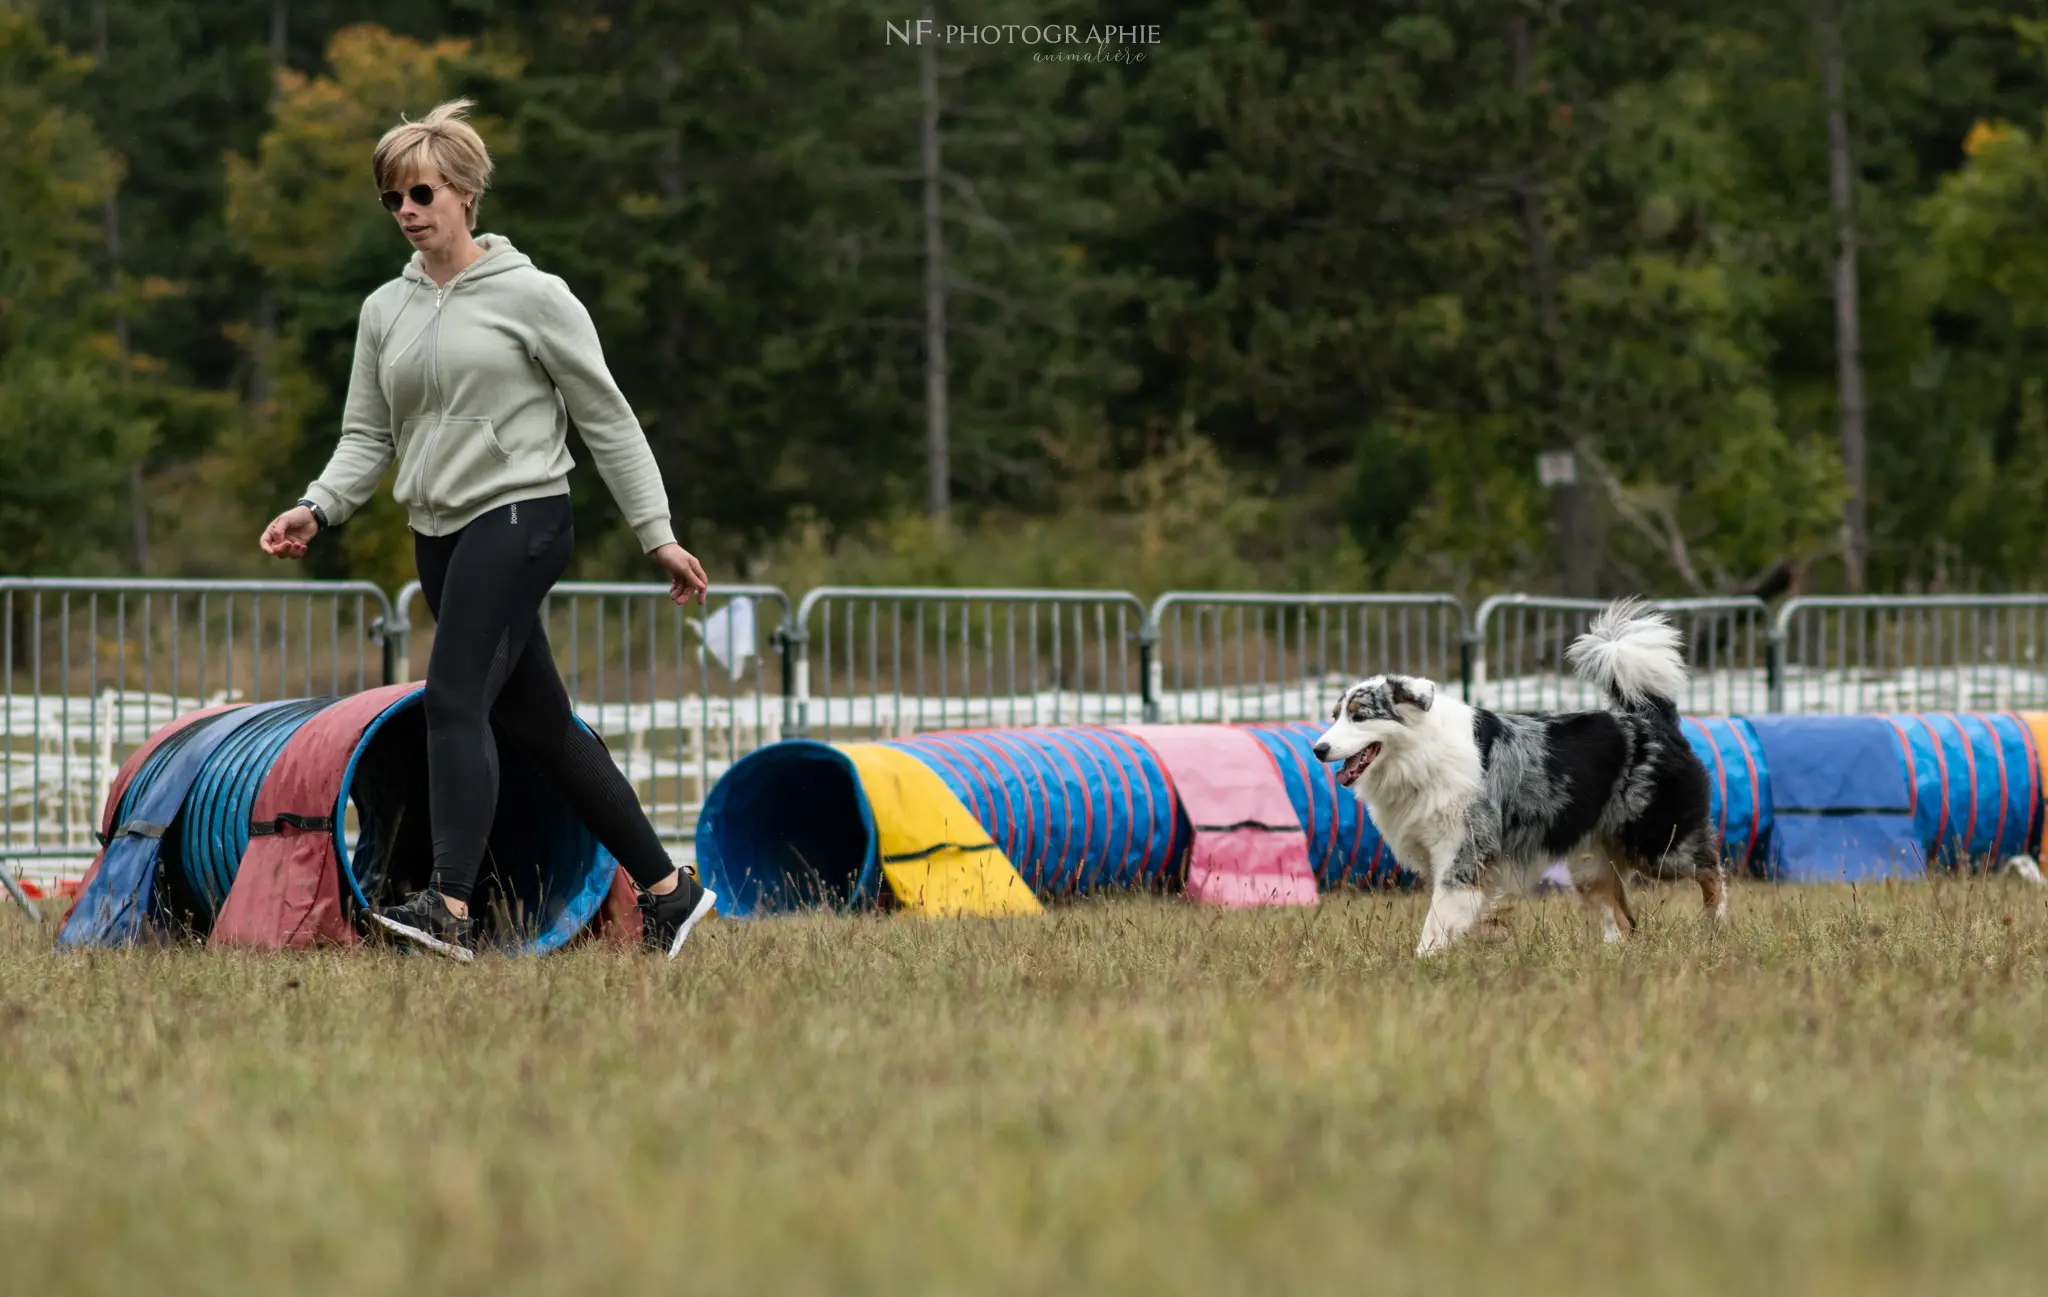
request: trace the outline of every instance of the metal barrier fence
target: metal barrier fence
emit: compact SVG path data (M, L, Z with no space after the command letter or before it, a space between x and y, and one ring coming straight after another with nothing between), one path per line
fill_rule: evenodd
M577 715L602 738L636 790L661 836L671 841L693 837L698 812L712 784L740 757L784 735L790 698L783 685L780 637L789 619L789 600L779 588L759 585L718 586L702 608L676 606L664 584L563 582L554 587L543 606L543 629ZM398 595L397 660L405 669L393 680L422 679L432 651L431 618L418 582L411 582Z
M2048 707L2048 595L1795 597L1780 608L1774 626L1769 709L1776 712L1970 710Z
M689 839L710 786L738 758L788 735L843 741L976 726L1317 719L1351 678L1389 669L1460 683L1468 701L1502 710L1566 709L1600 704L1563 666L1561 653L1603 603L1508 594L1487 599L1469 621L1454 596L1168 592L1147 608L1130 592L825 587L796 605L776 586L717 587L705 609L675 607L665 585L561 583L545 604L546 635L577 712L607 743L668 841ZM107 789L121 761L164 722L208 703L347 692L423 676L433 636L416 581L392 601L370 583L0 578L0 858L89 857ZM2048 708L2048 593L2019 595L1793 598L1772 615L1756 598L1663 600L1684 638L1692 680L1682 708L1697 713Z
M1156 722L1210 722L1313 720L1326 717L1343 689L1360 677L1382 671L1424 676L1447 683L1461 679L1466 639L1463 606L1449 595L1289 595L1250 593L1169 592L1155 601L1148 616L1145 720Z
M391 606L382 590L370 583L0 578L0 814L0 857L90 856L108 787L118 766L156 729L185 711L217 703L356 692L383 682L389 669Z
M1467 697L1476 704L1506 711L1561 710L1601 706L1602 699L1568 670L1562 657L1566 648L1607 604L1603 601L1565 599L1508 594L1484 600L1474 621ZM1676 700L1684 712L1726 714L1765 709L1770 698L1768 609L1761 600L1749 598L1657 600L1683 636L1690 679L1686 697Z
M793 689L793 733L828 739L878 739L929 730L998 725L1055 725L1136 722L1144 716L1142 639L1147 610L1133 594L1111 591L822 587L805 595L784 638Z

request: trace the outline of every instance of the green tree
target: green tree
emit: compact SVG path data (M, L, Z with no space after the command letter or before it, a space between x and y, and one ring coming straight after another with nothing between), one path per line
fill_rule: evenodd
M116 569L127 546L128 465L147 452L154 430L139 401L122 390L108 322L123 304L95 272L94 255L100 243L99 209L119 178L117 163L98 140L91 121L63 105L88 66L50 41L30 12L12 4L0 7L0 191L8 196L0 206L0 458L9 469L0 479L0 553L9 572L36 574Z
M1934 504L1934 521L1948 542L1938 557L1979 570L1993 580L2027 580L2042 571L2036 519L2048 504L2048 392L2042 376L2048 357L2048 259L2040 245L2040 223L2048 214L2048 117L2035 113L2032 122L1980 121L1966 136L1967 163L1946 177L1918 211L1928 250L1921 286L1939 313L1930 328L1915 385L1947 433L1921 457L1945 490ZM1967 579L1967 570L1936 573L1938 577Z
M640 408L692 541L733 564L805 510L841 528L920 508L924 497L924 282L918 49L888 31L916 14L875 0L693 7L646 3L535 5L505 19L526 62L520 78L485 90L518 128L523 159L505 178L504 200L523 244L592 303L623 387ZM964 508L1052 508L1070 487L1048 450L1103 437L1103 398L1135 377L1095 325L1107 310L1085 244L1110 214L1067 161L1097 123L1075 101L1112 69L1036 61L1027 45L949 45L939 50L953 489ZM978 22L1057 21L1062 15L1016 5L977 12ZM600 493L581 493L588 509L609 510Z
M123 432L88 435L50 480L92 481L89 509L124 496L122 446L148 444L157 570L214 571L258 563L248 536L326 457L359 303L404 257L360 176L377 131L451 92L480 97L502 165L486 222L567 279L596 314L612 366L648 428L688 540L734 577L768 547L793 571L979 579L1236 583L1688 591L1831 587L1847 579L1836 277L1845 215L1854 233L1870 588L2034 582L2042 571L2029 528L2048 488L2031 249L2048 84L2036 0L1958 10L1929 0L1536 7L1517 0L1335 8L1285 0L1132 1L1114 18L1162 31L1141 62L1048 63L1023 44L947 44L937 54L953 550L925 523L925 247L918 50L898 35L919 6L873 0L684 5L671 1L87 0L46 10L60 45L104 58L13 76L5 93L40 97L1 128L21 132L51 105L90 123L117 183L64 189L65 234L0 218L67 266L61 324L9 344L10 398ZM374 513L309 570L404 579L403 527ZM576 483L588 575L642 572L587 464ZM975 22L1094 25L1099 10L990 0ZM1562 504L1535 480L1540 451L1576 447L1588 485ZM22 561L112 563L126 550L124 519L97 517L94 546ZM278 336L274 386L252 382L266 317ZM1827 18L1839 32L1839 95L1829 94Z

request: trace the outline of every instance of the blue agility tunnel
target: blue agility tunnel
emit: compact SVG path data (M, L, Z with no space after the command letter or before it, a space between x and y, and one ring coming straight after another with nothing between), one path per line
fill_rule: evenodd
M913 754L930 767L977 817L1032 889L1046 896L1158 885L1179 862L1193 836L1166 772L1144 743L1118 729L1074 727L946 732L920 735L885 744Z
M516 746L499 739L499 793L473 903L491 927L491 942L506 953L546 954L567 944L593 922L619 869L617 864L554 788L541 778ZM331 830L341 881L357 911L394 902L431 878L433 843L426 802L428 778L424 688L415 686L380 709L345 752L335 805L355 807L358 829L352 836L340 819Z
M1755 875L1765 872L1773 824L1770 769L1755 731L1744 717L1682 717L1682 731L1705 766L1710 780L1710 817L1721 842L1723 863L1738 876Z
M700 877L719 897L720 914L730 917L820 909L850 910L874 903L883 885L875 822L856 767L840 746L816 741L791 738L754 751L735 763L708 793L697 825L697 860Z
M697 855L701 877L720 897L720 912L731 917L822 909L849 911L877 904L886 892L874 808L857 755L870 747L908 755L927 768L968 812L1035 894L1060 895L1161 884L1181 859L1192 835L1169 780L1143 743L1115 729L1072 728L931 733L877 744L835 744L787 739L745 756L713 786L698 820Z
M2039 770L2031 728L2018 716L2005 713L1924 713L1887 717L1910 757L1912 776L1908 791L1916 836L1926 861L1951 870L1981 856L2003 859L2026 851L2037 834L2036 811L2040 803Z
M1954 870L2032 850L2039 839L2040 773L2032 729L2023 717L2005 713L1927 713L1906 715L1758 716L1748 721L1766 755L1775 828L1766 873L1787 881L1816 882L1919 877L1931 868Z

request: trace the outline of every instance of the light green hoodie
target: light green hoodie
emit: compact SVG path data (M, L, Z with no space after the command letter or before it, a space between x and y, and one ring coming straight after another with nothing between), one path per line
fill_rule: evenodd
M639 422L608 371L591 317L560 277L539 270L504 237L486 234L476 239L484 255L441 288L426 274L417 251L400 276L372 292L362 307L340 441L329 463L305 493L338 525L363 505L396 459L395 500L407 506L411 529L431 536L451 533L491 509L518 501L568 493L567 476L575 462L567 447L567 426L572 419L644 551L674 541L663 480Z

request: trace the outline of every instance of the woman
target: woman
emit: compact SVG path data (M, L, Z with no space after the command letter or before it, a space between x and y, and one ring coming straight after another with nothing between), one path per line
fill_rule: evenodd
M373 292L363 305L339 445L302 500L271 522L260 539L266 554L296 560L320 531L342 524L365 503L396 459L395 498L407 507L421 584L437 623L425 688L434 862L431 886L372 918L397 937L455 959L473 957L476 926L469 907L496 807L499 760L492 725L560 788L584 823L627 869L637 886L646 944L672 957L717 898L671 862L629 784L598 740L576 722L540 620L541 600L566 569L573 548L566 425L572 419L643 548L668 576L676 603L705 602L705 570L674 540L663 482L640 425L608 372L590 316L560 278L541 271L499 235L472 235L493 164L460 99L389 130L375 149L371 165L381 201L415 251L401 275Z

